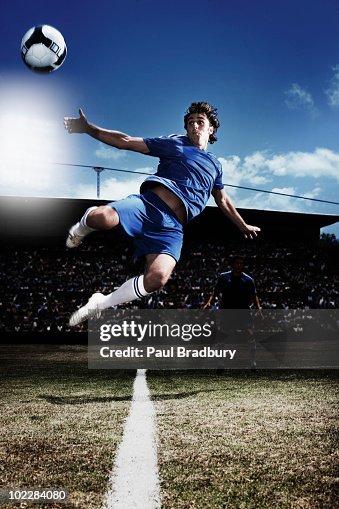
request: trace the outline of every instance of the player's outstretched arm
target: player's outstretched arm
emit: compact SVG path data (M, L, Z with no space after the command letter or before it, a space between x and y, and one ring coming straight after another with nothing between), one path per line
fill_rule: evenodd
M224 189L214 189L212 192L215 201L218 206L227 217L237 226L246 239L254 239L261 230L260 228L256 226L248 225L241 216L236 209L233 203L229 197L225 192Z
M89 123L86 117L81 109L79 109L79 118L65 117L64 120L64 124L65 128L70 134L77 133L87 134L92 137L104 143L119 149L129 150L146 154L150 151L149 150L143 139L139 137L133 137L118 131L107 130Z

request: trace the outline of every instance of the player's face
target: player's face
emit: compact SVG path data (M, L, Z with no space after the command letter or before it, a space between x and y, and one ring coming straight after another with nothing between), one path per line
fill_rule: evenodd
M206 150L210 134L212 134L214 130L209 121L205 113L194 113L189 116L187 123L187 133L188 137L193 144L199 148Z
M244 263L243 260L239 259L236 259L233 261L232 268L234 275L239 276L242 272L244 267Z

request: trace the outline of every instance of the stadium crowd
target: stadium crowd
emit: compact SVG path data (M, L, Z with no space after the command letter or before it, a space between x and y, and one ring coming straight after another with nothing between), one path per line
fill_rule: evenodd
M69 330L68 321L71 312L84 303L94 291L109 292L121 285L127 278L137 274L139 269L133 261L131 246L119 240L113 243L109 236L96 235L76 250L66 250L63 245L26 247L7 245L2 248L0 256L1 289L0 298L0 331L7 332L64 332ZM241 252L246 258L246 272L255 278L258 294L263 308L270 309L334 309L339 308L339 288L338 247L321 245L314 247L295 244L279 246L267 243L225 244L191 242L184 246L182 258L167 285L160 291L124 307L161 308L202 308L211 292L220 273L229 269L229 259L232 254ZM78 331L86 331L87 323L77 327Z

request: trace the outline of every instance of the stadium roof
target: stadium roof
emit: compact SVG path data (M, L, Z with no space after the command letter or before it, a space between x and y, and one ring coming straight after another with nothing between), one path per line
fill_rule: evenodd
M289 212L263 210L236 208L248 224L259 226L262 230L260 236L266 240L296 240L309 241L313 242L319 239L321 228L337 223L339 220L339 215L326 215ZM206 239L215 240L219 238L223 230L235 236L241 237L238 230L223 214L219 208L215 207L207 207L199 217L192 221L189 227L193 236L198 236L203 230Z
M101 205L108 202L104 200L70 199L56 198L20 197L2 196L0 200L0 237L21 238L19 237L51 238L64 237L68 230L69 226L76 222L86 209L93 204ZM261 227L262 232L260 236L263 240L279 240L283 241L294 240L315 242L319 237L321 228L339 222L339 215L326 215L247 209L238 208L247 223ZM186 228L187 237L209 241L241 237L237 229L222 213L217 207L207 207L202 214L193 220Z

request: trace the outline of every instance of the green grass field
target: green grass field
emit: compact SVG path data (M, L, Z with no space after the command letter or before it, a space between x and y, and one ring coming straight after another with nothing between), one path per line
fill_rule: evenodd
M338 487L336 445L338 406L336 399L336 374L332 372L309 372L282 371L258 373L230 371L221 376L210 373L153 374L149 378L149 386L156 403L159 441L159 462L162 481L162 496L163 508L235 508L317 508L321 509L338 507Z
M338 426L338 380L336 371L269 371L253 373L249 371L227 371L221 376L211 371L147 372L147 379L157 415L158 456L162 504L163 509L308 508L331 509L338 507L337 446L336 441ZM1 345L1 357L1 488L65 488L69 493L68 503L51 505L33 504L35 508L54 507L100 508L117 447L122 437L124 422L129 410L135 373L128 371L88 370L86 346ZM4 509L19 506L4 503Z
M69 491L69 507L94 508L100 507L109 472L112 467L116 446L120 442L124 421L127 415L130 403L134 373L125 373L102 371L88 371L87 366L87 348L79 346L50 346L33 345L25 347L21 346L2 347L1 384L1 425L2 435L1 458L1 488L29 487L42 488L64 488Z

